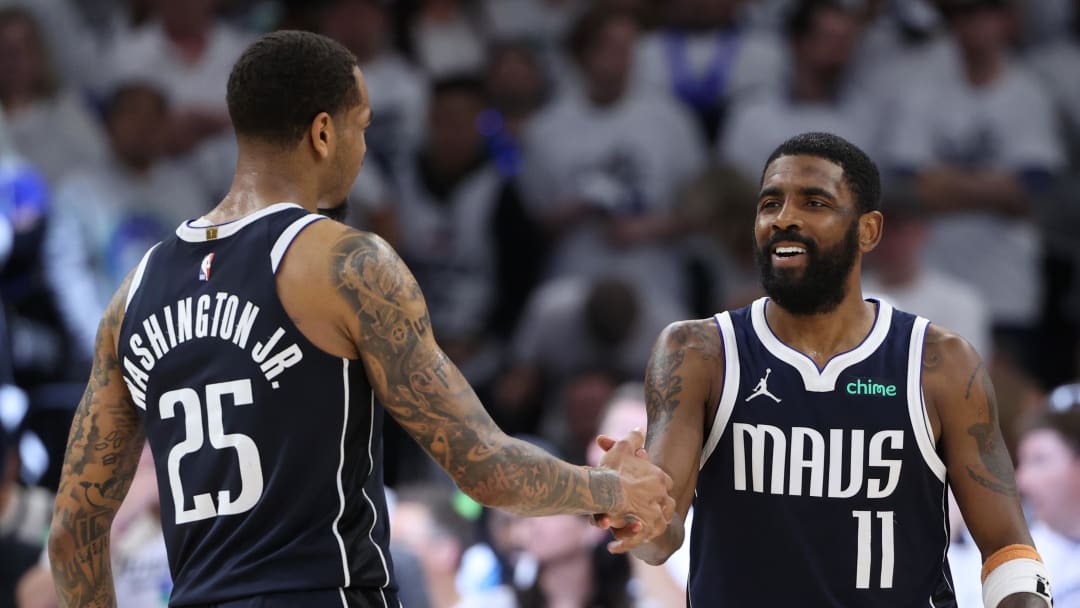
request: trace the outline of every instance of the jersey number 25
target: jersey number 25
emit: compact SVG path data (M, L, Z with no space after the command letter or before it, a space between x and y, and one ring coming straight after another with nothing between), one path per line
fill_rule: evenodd
M205 387L205 407L210 444L215 450L234 449L238 458L241 483L240 495L233 501L230 490L219 489L216 506L209 492L193 496L194 509L185 509L185 497L180 476L180 463L184 456L198 451L204 446L203 423L203 406L195 389L185 388L170 391L162 395L159 401L161 419L172 419L178 404L184 411L185 438L170 450L167 463L169 479L175 510L176 525L183 524L219 516L243 513L254 507L263 492L263 480L260 454L252 438L244 434L224 432L222 417L222 396L231 395L234 407L253 404L251 379L210 384Z

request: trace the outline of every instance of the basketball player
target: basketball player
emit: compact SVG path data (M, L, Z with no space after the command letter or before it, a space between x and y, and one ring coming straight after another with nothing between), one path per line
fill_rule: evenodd
M962 338L923 319L861 296L861 258L877 245L883 230L878 169L862 151L834 135L811 133L793 137L774 151L764 168L755 224L756 252L767 297L711 319L673 323L659 337L646 374L648 456L673 476L678 510L666 533L645 544L616 532L611 550L628 551L650 563L662 563L683 541L682 519L694 502L688 594L691 606L955 606L945 551L948 545L946 484L951 486L984 558L984 600L987 607L1050 606L1048 574L1033 546L1019 505L1011 462L999 432L994 391L981 358Z
M645 437L632 433L606 468L574 467L531 445L505 436L494 424L463 377L434 341L424 300L411 274L392 250L376 236L348 228L313 212L343 201L365 157L364 133L372 119L368 94L354 56L335 42L313 34L281 31L259 39L240 57L228 80L228 106L240 147L236 175L227 197L205 217L182 224L170 238L151 248L114 297L99 327L93 371L72 427L49 543L51 563L62 606L114 606L109 547L110 523L132 479L145 434L157 468L164 531L174 583L172 606L265 607L398 606L388 550L389 531L382 483L380 430L384 406L470 496L484 504L527 515L613 511L645 537L663 530L671 517L670 478L638 454Z

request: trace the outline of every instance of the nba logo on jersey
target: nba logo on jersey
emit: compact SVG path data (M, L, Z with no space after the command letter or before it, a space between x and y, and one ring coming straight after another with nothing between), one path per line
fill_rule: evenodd
M200 263L199 276L199 281L206 281L210 278L211 270L211 266L215 255L212 251L204 257Z

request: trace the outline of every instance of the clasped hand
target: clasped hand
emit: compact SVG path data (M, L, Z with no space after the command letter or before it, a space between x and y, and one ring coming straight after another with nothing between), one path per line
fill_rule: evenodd
M616 539L607 545L611 553L624 553L664 533L674 513L675 500L669 495L674 483L669 475L649 461L644 446L645 437L640 429L635 429L620 441L602 434L597 439L597 443L605 452L599 466L615 470L619 475L621 490L621 500L611 512L593 515L592 523L601 528L611 530Z

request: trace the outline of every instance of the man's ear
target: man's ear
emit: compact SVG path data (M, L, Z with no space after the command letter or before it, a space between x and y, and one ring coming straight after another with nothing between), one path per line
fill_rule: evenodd
M312 121L309 130L312 148L316 156L321 159L326 159L331 155L335 142L335 138L333 121L330 115L326 112L320 112Z
M858 235L860 252L867 253L873 250L881 240L884 221L883 214L879 211L875 210L862 214L858 220L859 224Z

